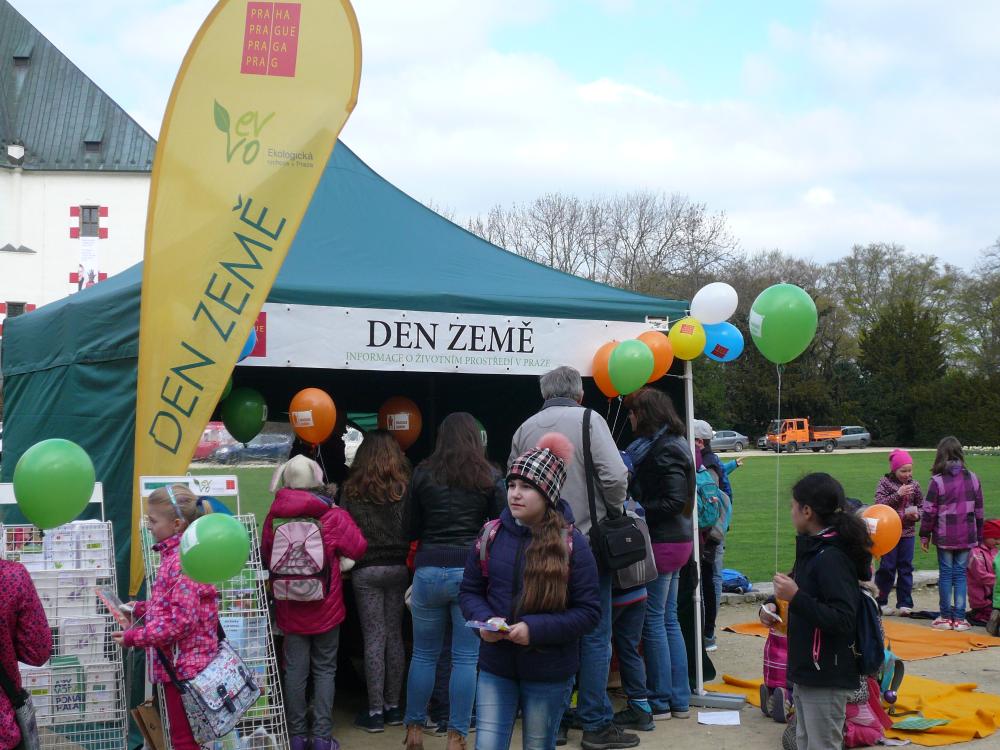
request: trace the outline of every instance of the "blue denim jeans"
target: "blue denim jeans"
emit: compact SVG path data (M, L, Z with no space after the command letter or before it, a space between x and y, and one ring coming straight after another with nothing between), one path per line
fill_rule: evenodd
M601 729L612 721L614 712L607 691L607 682L611 660L611 640L612 636L611 615L611 574L601 574L599 578L599 588L601 600L601 618L597 627L581 639L580 657L581 663L579 674L577 706L577 717L585 731L595 731Z
M414 578L411 599L411 609L413 624L413 653L408 674L405 724L423 724L426 719L426 710L434 687L436 667L443 641L445 627L450 618L452 625L452 666L449 687L449 727L464 736L468 734L476 687L476 669L480 642L476 634L464 625L465 621L458 603L459 588L465 570L461 568L425 567L417 568Z
M690 693L686 648L677 615L677 603L679 572L660 574L656 580L647 585L648 598L643 634L649 702L654 711L670 710L684 711L689 709Z
M645 664L637 649L641 640L646 613L646 601L640 601L628 606L613 608L613 640L619 663L619 671L623 689L629 700L640 700L648 698Z
M962 550L949 550L938 548L937 553L939 568L939 589L940 617L949 619L962 620L966 618L966 604L967 592L966 569L970 553L968 549Z
M573 678L558 682L519 681L501 677L485 671L480 671L476 706L477 718L475 750L509 750L518 707L522 709L522 747L526 750L554 750L557 732L563 712L572 692Z
M722 584L724 564L725 540L723 542L718 545L715 556L715 564L712 579L714 585L714 589L717 613L721 606Z

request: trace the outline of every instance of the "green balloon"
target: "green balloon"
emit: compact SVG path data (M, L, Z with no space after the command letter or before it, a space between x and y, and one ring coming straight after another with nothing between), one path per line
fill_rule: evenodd
M480 433L480 437L484 448L488 447L488 435L486 430L484 426L480 420L476 417L476 422Z
M228 398L222 403L221 416L227 430L236 440L242 443L246 443L253 439L262 429L267 419L267 406L262 394L251 388L242 387L233 389Z
M218 513L212 513L197 519L183 533L180 544L180 559L184 574L195 581L216 584L240 575L249 557L250 543L248 533L242 524L232 516Z
M765 358L777 364L784 364L793 360L802 354L811 343L817 330L818 316L815 303L803 289L791 284L777 284L766 289L757 297L751 308L749 319L749 328L755 344Z
M21 457L14 468L13 487L18 506L27 520L42 529L51 529L76 519L85 508L93 495L95 482L95 469L87 453L77 444L67 440L55 438L42 441L30 447Z
M639 389L649 381L654 369L654 355L646 343L637 339L629 339L621 342L613 351L609 358L608 369L612 385L621 395L627 395Z
M219 400L220 401L224 401L230 394L232 390L233 386L233 381L231 375L224 389Z

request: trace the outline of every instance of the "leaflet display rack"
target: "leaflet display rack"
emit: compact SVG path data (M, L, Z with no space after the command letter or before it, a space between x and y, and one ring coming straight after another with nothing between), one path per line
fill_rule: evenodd
M99 504L101 520L77 521L44 532L31 524L0 524L0 554L5 559L19 562L27 568L37 590L53 635L53 654L47 663L39 667L19 664L23 687L32 697L37 713L41 747L47 750L125 750L127 743L127 709L122 651L110 637L119 626L97 595L100 588L115 592L117 585L112 524L104 520L103 489L98 482L90 502ZM16 504L12 484L0 484L0 507Z
M288 750L288 736L280 678L265 590L267 571L260 558L256 519L252 514L240 514L238 478L232 475L200 475L168 477L140 477L140 492L144 501L154 489L170 484L187 484L197 495L209 495L224 502L246 529L250 540L250 557L239 575L216 586L220 595L219 606L220 620L229 641L250 668L255 671L262 693L261 699L241 719L234 733L215 743L213 750ZM152 548L154 541L145 527L142 534L142 547L147 581L153 582L159 566L159 555ZM163 714L163 723L169 746L169 722ZM164 705L162 688L158 686L160 705Z

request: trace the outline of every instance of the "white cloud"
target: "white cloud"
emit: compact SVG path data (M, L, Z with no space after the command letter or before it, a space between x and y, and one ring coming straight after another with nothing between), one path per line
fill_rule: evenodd
M1000 164L1000 50L992 36L1000 24L1000 4L830 0L813 26L801 30L774 22L762 47L748 55L739 71L747 95L722 101L676 94L698 91L698 80L679 82L662 59L644 67L669 82L654 92L638 84L639 72L581 78L542 53L497 51L490 40L497 31L532 24L556 11L553 0L442 0L432 3L355 0L365 48L359 104L345 130L343 139L377 170L409 193L455 208L459 218L486 211L493 203L528 200L549 189L589 195L644 188L685 193L715 210L726 210L744 247L781 247L791 252L824 259L836 257L858 242L894 241L971 266L976 251L996 239ZM112 31L97 38L83 38L70 0L13 0L69 56L155 134L182 52L213 0L110 0L94 5L95 25Z
M832 205L837 201L834 192L828 188L816 186L809 189L803 196L802 200L805 205L813 207L820 207Z

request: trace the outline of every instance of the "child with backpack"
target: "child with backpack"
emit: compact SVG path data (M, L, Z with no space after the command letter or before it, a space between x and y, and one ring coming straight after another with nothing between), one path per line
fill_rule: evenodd
M927 552L931 541L936 545L939 569L939 616L931 623L934 629L964 631L971 627L966 618L967 579L966 570L971 549L982 543L984 517L982 488L978 477L966 467L961 443L953 435L940 440L932 469L932 475L923 507L919 534L922 552Z
M913 479L913 459L906 450L896 449L889 454L889 472L881 478L876 488L874 498L875 503L889 506L899 514L902 525L902 535L896 547L882 556L875 580L878 590L877 600L884 615L895 615L908 616L912 613L913 559L917 522L920 516L923 499L919 483ZM896 589L896 607L890 607L888 601L889 595L894 585Z
M280 485L262 528L261 558L268 566L277 626L284 634L286 709L292 750L333 750L340 745L332 737L332 718L340 625L345 616L339 556L358 560L367 550L367 542L348 512L337 507L326 494L321 467L316 462L299 454L279 468L272 484L272 491ZM311 731L307 715L306 685L311 675L313 686Z
M580 638L598 625L601 613L597 566L586 539L571 524L571 511L559 495L574 448L566 437L551 432L539 441L539 447L515 458L507 475L508 505L498 520L487 522L469 556L460 589L461 611L482 640L476 701L476 750L507 750L519 708L523 714L522 734L524 750L553 750L558 728L580 666Z
M799 480L792 489L791 518L797 533L795 563L792 576L777 574L774 578L774 593L777 599L788 602L788 679L792 683L796 716L796 743L803 750L833 749L842 747L848 700L854 695L867 671L856 657L854 647L861 639L859 616L863 603L860 582L871 578L871 544L866 523L847 508L843 486L827 473L812 473ZM882 658L882 649L871 653L869 648L863 652L866 659ZM878 618L877 604L870 598L872 610L866 614Z
M129 628L111 636L123 647L147 648L151 653L151 682L163 685L171 745L178 750L196 750L201 747L194 737L179 691L162 659L170 659L170 667L179 681L192 679L206 668L218 652L218 593L214 586L193 581L182 573L179 549L182 533L202 514L197 505L198 499L187 486L179 484L156 489L147 500L146 525L156 541L152 549L160 554L160 565L151 586L149 600L131 603L129 613L133 620Z

